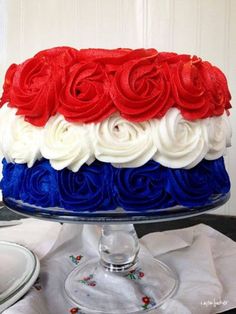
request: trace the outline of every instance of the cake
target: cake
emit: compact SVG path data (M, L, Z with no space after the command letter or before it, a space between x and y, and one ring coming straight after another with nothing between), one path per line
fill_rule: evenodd
M1 187L4 199L11 199L35 206L47 208L63 208L64 212L72 213L113 211L119 208L127 212L147 212L151 210L161 211L173 206L198 207L211 204L217 195L227 194L230 189L230 182L224 163L224 156L231 139L231 129L229 120L230 94L225 76L216 66L195 56L163 52L158 52L154 49L83 49L79 50L68 47L58 47L42 51L20 64L12 64L6 72L1 100L0 119L0 146L3 156L3 176L1 182Z

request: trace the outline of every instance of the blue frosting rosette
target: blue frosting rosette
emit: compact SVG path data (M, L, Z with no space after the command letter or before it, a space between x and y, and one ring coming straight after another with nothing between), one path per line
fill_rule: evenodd
M35 163L33 167L29 168L25 165L24 177L18 177L19 185L19 193L20 199L24 202L32 204L43 207L51 207L55 206L58 202L57 176L56 172L50 165L47 160L42 160ZM18 165L15 167L18 168Z
M78 172L73 172L67 169L63 169L57 173L58 186L59 202L59 206L66 209L84 211L94 211L101 210L114 209L115 205L112 199L111 192L111 185L107 183L110 179L112 181L113 174L112 167L108 164L106 164L96 161L89 166L86 164L82 166Z
M188 170L184 169L173 169L167 168L167 182L166 189L170 195L174 198L177 203L187 207L201 206L206 204L214 194L222 194L227 193L230 189L230 183L229 178L224 165L224 160L222 156L221 158L212 161L204 160L194 167Z
M167 169L158 163L153 161L149 161L143 166L135 168L125 168L115 169L114 183L115 197L118 205L126 210L133 210L144 211L150 209L166 208L175 205L175 201L171 196L165 189L167 176Z
M24 178L27 168L25 164L20 164L8 163L5 158L4 160L3 158L2 163L3 167L2 172L3 177L0 184L0 188L4 191L4 196L7 197L11 197L17 199L21 198L20 197L20 193L19 193L21 186L22 188L21 178Z

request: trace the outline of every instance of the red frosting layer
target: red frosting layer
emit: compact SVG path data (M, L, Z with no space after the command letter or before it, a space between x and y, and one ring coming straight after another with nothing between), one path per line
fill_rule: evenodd
M17 108L17 114L25 116L25 120L37 126L44 126L49 118L59 112L64 115L67 120L77 122L97 122L102 120L117 111L125 118L131 121L143 121L153 118L162 118L170 107L176 107L180 109L184 117L191 120L220 115L231 107L230 102L231 97L224 74L215 66L194 56L172 53L158 52L154 49L116 49L112 50L102 49L84 49L78 50L68 47L58 47L42 51L19 65L14 64L10 66L6 73L1 100L1 106L8 101L10 106Z

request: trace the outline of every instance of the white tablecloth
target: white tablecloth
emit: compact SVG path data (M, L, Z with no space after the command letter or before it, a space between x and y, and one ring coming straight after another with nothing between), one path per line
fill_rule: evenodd
M150 253L177 271L180 279L180 285L176 295L158 310L154 310L149 313L180 314L199 314L218 313L236 307L236 243L219 232L204 224L200 224L190 228L147 234L140 241L141 249ZM17 226L0 228L0 240L14 241L23 245L34 251L40 257L41 267L40 278L23 299L2 313L7 314L69 314L74 306L65 298L63 289L65 278L76 265L98 255L97 247L100 234L100 227L91 225L80 225L64 224L63 226L58 223L49 222L32 219L24 219L22 224ZM79 310L77 314L85 313ZM77 255L81 257L76 259Z

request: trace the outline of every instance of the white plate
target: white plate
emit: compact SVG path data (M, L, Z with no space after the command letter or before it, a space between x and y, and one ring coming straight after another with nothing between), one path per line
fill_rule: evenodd
M24 247L20 245L10 242L0 241L0 312L1 312L8 307L13 304L23 296L30 288L34 283L38 276L40 268L38 258L31 251Z

